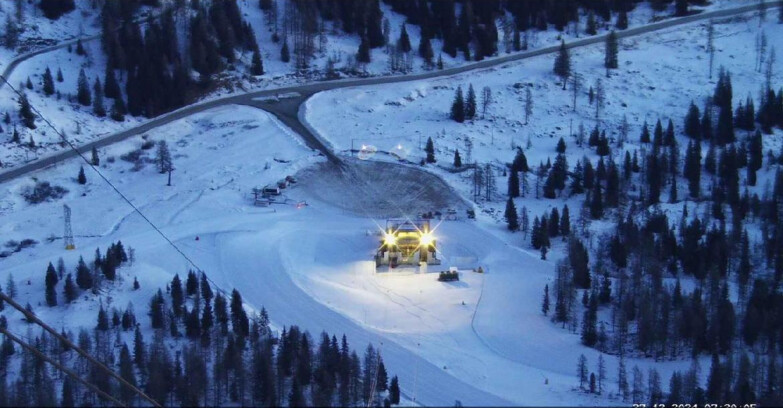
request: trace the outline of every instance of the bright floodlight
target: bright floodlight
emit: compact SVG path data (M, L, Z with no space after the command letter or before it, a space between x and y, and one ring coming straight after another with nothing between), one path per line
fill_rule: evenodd
M384 244L388 246L392 246L396 244L396 238L393 234L389 233L386 233L384 239Z
M433 237L432 233L423 233L420 238L420 245L426 247L426 246L430 246L434 241L434 237Z

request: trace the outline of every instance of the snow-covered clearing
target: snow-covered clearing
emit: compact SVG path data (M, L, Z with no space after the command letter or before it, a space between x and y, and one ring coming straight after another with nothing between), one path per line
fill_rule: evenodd
M151 162L137 172L118 156L139 148L141 139L125 141L101 152L101 171L223 289L239 288L251 308L267 307L276 327L295 323L312 332L346 333L354 346L372 342L380 346L389 371L399 375L404 395L426 405L447 405L457 399L468 405L547 404L573 404L574 363L581 352L587 354L594 365L597 354L579 345L579 338L551 325L538 311L540 288L551 279L553 263L506 244L481 221L445 221L436 228L443 268L454 265L463 269L461 282L437 283L436 274L374 273L371 260L378 241L374 233L383 220L367 216L374 211L372 199L331 204L341 194L328 193L330 186L342 184L310 165L324 161L266 114L251 108L233 106L216 109L171 124L148 135L150 140L168 139L176 163L172 187L165 186L166 177L157 172ZM191 266L87 168L88 184L80 187L74 179L81 163L74 159L34 174L33 178L64 186L71 191L64 199L32 206L20 199L19 190L33 182L31 177L5 184L0 194L3 239L34 238L38 245L0 260L1 269L14 275L20 289L18 300L30 303L45 322L72 329L93 327L98 300L123 307L130 301L142 312L154 290ZM122 279L99 297L52 309L43 305L43 272L48 262L62 256L70 269L81 255L90 260L94 250L119 239L137 251L136 264L119 270ZM285 192L289 204L253 208L248 195L250 188L276 181L307 166L309 170L298 173L299 182ZM354 196L380 197L400 176L400 166L389 164L373 171L390 177L354 178ZM47 237L61 235L62 203L73 207L77 251L64 251L60 239L49 242ZM444 186L436 185L440 195L424 191L421 206L460 202ZM24 330L19 315L10 319L12 330ZM413 169L409 170L426 185L437 184ZM138 277L142 290L130 290L133 277ZM469 271L480 264L487 272L482 275ZM291 204L306 200L310 206L298 209ZM397 215L413 214L416 209L401 209Z

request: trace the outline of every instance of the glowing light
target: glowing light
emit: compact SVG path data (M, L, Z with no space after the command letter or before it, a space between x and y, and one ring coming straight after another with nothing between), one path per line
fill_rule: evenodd
M386 233L384 239L384 244L388 246L392 246L396 244L396 236L390 233Z
M420 240L420 245L423 247L427 247L433 244L435 239L433 235L430 233L425 233L421 235Z

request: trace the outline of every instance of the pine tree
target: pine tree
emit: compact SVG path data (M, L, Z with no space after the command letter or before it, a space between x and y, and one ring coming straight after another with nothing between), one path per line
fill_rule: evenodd
M55 289L58 281L57 274L55 268L50 261L47 268L45 280L46 284L46 301L48 306L52 307L57 306L57 298Z
M102 304L100 304L97 318L97 322L96 329L100 331L107 331L109 328L109 322L108 315L104 308L103 308Z
M426 157L426 162L429 163L434 163L436 162L435 155L434 143L431 137L428 137L428 139L425 147Z
M283 44L281 48L281 61L287 64L290 60L290 53L288 44L287 39L283 39Z
M106 117L106 109L104 103L104 96L102 87L99 79L96 78L93 89L94 90L93 107L93 112L96 116L101 117Z
M241 294L235 289L232 291L231 304L231 315L232 327L235 333L240 336L246 336L249 332L249 323L247 315L243 307Z
M688 1L686 0L676 0L675 3L675 16L684 16L688 14Z
M400 401L400 394L399 381L396 375L392 377L389 388L389 400L392 405L398 405Z
M79 171L77 179L78 183L83 185L86 184L86 177L85 175L83 166L80 166L80 171Z
M507 222L507 226L510 231L518 231L519 227L517 211L512 198L509 197L507 201L504 216Z
M518 172L512 169L509 176L508 185L508 196L511 198L515 198L520 196L519 185L519 179Z
M184 302L184 298L181 280L176 273L175 276L170 284L171 299L171 307L175 317L179 318L182 313L182 309Z
M426 36L422 35L420 39L418 50L420 57L424 60L427 67L431 67L433 64L434 52L432 47L430 38ZM442 61L439 56L440 69L442 69Z
M548 313L550 306L550 301L548 284L546 284L544 290L544 295L542 303L542 312L545 316L549 314Z
M45 95L50 96L55 93L55 89L54 82L51 71L50 71L49 67L46 67L45 72L43 76L43 91Z
M565 40L561 40L561 45L557 56L555 60L554 67L554 73L562 79L563 85L563 89L566 90L566 80L571 74L571 65L569 53L564 41Z
M118 95L114 100L110 114L111 119L120 122L124 121L124 116L126 112L126 108L121 95Z
M646 121L645 121L642 126L642 132L640 138L640 143L650 143L650 135L648 126Z
M250 74L255 76L264 75L263 61L262 61L260 52L257 48L253 53L252 58L250 70Z
M100 164L100 160L98 154L96 146L91 149L91 163L93 166L97 166Z
M91 93L89 87L89 85L84 69L81 69L79 75L77 86L77 100L81 105L86 106L90 106L92 101Z
M64 78L61 70L58 66L57 77L57 82L63 82L64 80Z
M22 118L22 122L27 128L32 129L36 129L35 120L36 115L32 112L32 108L27 98L26 94L22 93L19 99L19 114ZM18 139L18 134L16 134L16 128L15 131L15 139Z
M625 6L621 6L616 22L615 27L620 30L624 30L628 28L628 18L626 8Z
M698 198L700 193L701 171L701 150L700 143L698 142L691 141L687 147L683 175L688 179L689 193L692 198Z
M371 55L369 43L366 36L362 36L360 44L357 53L357 62L361 63L366 64L371 62Z
M465 117L470 120L474 119L476 114L477 104L476 99L476 95L472 84L470 84L467 95L467 99L465 103Z
M616 34L613 29L607 36L605 46L605 69L616 69L619 67L618 58L618 39Z
M104 96L108 98L117 98L122 96L120 88L113 70L108 64L105 71L104 84Z
M693 139L700 140L701 135L700 113L697 106L691 101L688 112L685 119L684 131L686 135Z
M568 211L568 205L563 205L563 212L560 216L560 235L564 237L571 235L571 218Z
M173 170L173 164L170 152L167 145L166 141L163 140L158 143L158 147L156 157L156 162L158 169L159 173L163 174L169 172Z
M401 31L400 36L397 42L397 47L402 53L407 53L411 51L411 45L409 37L407 31L406 26L407 25L403 23L401 27Z
M577 376L579 380L579 387L584 390L584 386L588 379L587 359L584 354L580 354L577 365Z
M80 56L85 56L86 54L86 52L80 39L77 40L76 49L76 54Z
M119 360L119 373L122 378L132 386L137 386L135 373L133 367L133 362L131 358L129 349L127 345L124 343L120 351ZM135 393L127 387L120 387L120 393L121 399L127 403L129 403L133 400Z
M464 122L465 118L465 103L461 86L458 87L455 93L455 97L452 104L451 111L451 119L459 123Z

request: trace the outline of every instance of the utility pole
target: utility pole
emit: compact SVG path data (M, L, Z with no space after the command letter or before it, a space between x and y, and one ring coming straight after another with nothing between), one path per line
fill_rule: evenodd
M64 204L63 206L64 212L64 233L63 237L65 244L65 250L71 250L75 249L74 239L72 230L71 217L71 210L69 206Z
M170 167L168 171L168 181L167 186L171 186L171 176L173 169L173 167Z

